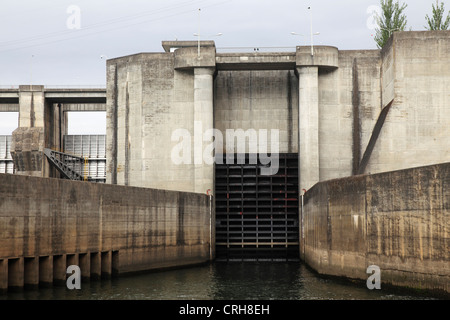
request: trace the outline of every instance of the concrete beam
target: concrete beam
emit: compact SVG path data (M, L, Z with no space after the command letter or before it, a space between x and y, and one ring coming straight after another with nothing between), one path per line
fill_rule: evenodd
M216 65L218 70L295 70L296 64L296 53L221 53L216 55Z
M198 41L162 41L162 46L167 53L172 52L173 52L178 49L183 48L187 48L191 47L197 48L198 46ZM208 41L200 41L201 48L202 47L215 47L215 42L210 40Z
M106 89L46 89L44 94L45 98L54 103L106 103Z
M7 103L3 104L0 104L0 112L19 112L20 108L18 103Z
M65 103L61 106L63 107L63 112L75 112L102 111L106 112L106 103ZM1 104L0 107L1 109Z

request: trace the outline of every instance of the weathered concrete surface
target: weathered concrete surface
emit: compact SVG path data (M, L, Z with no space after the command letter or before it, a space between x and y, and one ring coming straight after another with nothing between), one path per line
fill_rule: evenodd
M450 90L450 45L450 31L424 31L420 32L396 32L382 51L382 108L392 102L391 106L367 167L365 173L375 173L445 162L450 159Z
M381 287L384 284L430 290L450 295L450 201L450 163L416 168L373 175L363 175L321 182L308 191L304 197L301 232L301 256L304 261L318 272L324 274L366 280L370 274L366 274L367 266L376 265L381 268Z
M293 71L267 70L241 70L237 71L219 71L216 77L214 85L214 100L215 128L224 134L223 149L224 154L228 148L239 154L237 141L229 141L225 139L227 129L236 132L240 129L249 134L249 141L255 144L257 150L262 150L263 145L259 135L266 131L268 153L272 151L271 147L277 145L280 153L298 153L298 79ZM272 141L271 130L279 130L279 141ZM252 140L250 136L252 130L258 135ZM245 148L245 152L250 152L248 142Z
M14 283L22 283L24 274L36 283L36 261L26 260L25 267L21 266L23 259L36 258L42 266L38 273L42 275L42 281L49 282L49 273L45 267L48 257L55 261L51 266L55 268L59 257L66 256L68 262L76 257L86 266L90 265L93 275L97 272L93 264L87 264L84 259L87 254L94 263L96 258L95 254L101 254L102 265L109 261L110 271L118 274L201 263L210 260L213 256L214 241L210 232L211 221L209 196L197 194L92 183L46 178L0 174L0 285L5 289L5 282L8 277L4 270L8 264L18 268L16 273L9 272L10 277L14 274ZM63 258L63 277L65 277L66 262ZM90 269L84 270L85 274L90 274ZM26 266L32 267L31 272Z

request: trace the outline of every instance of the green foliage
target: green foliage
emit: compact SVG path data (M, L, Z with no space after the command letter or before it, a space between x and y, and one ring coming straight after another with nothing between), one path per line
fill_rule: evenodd
M394 31L404 31L406 27L407 21L406 15L403 13L407 6L407 4L400 5L399 2L393 3L393 0L380 0L381 10L382 8L381 16L377 14L376 20L378 25L375 31L376 31L375 40L379 48L382 48L386 43Z
M432 17L430 18L427 13L426 17L427 23L429 25L424 27L428 30L446 30L449 28L450 24L450 13L449 13L444 22L444 16L445 12L444 3L439 4L439 0L436 0L436 5L432 4Z

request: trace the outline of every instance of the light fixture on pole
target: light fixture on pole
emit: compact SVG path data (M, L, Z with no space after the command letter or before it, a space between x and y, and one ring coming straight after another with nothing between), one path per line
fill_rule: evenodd
M33 61L34 55L31 55L30 60L30 91L32 88L32 81L33 83L32 77L33 65Z
M308 10L310 10L310 25L311 41L311 56L314 56L313 43L313 37L314 35L318 35L320 34L319 32L313 33L313 29L312 12L312 8L310 7L308 7Z
M399 31L399 29L397 28L391 29L380 27L378 27L382 30L388 31L389 35L389 39L390 38L394 30L395 31Z
M198 58L200 58L200 33L195 33L192 35L198 38ZM214 35L204 36L207 37L216 37L221 36L224 34L222 33L218 33Z

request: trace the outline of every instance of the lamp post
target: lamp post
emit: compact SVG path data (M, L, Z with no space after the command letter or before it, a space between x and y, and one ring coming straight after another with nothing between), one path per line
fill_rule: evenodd
M389 39L390 38L394 30L395 31L399 31L399 28L394 28L394 29L379 27L382 31L383 30L388 31L389 35Z
M313 36L320 35L320 32L315 32L317 33L312 33L311 36L311 53L312 57L314 55L313 46L312 40ZM291 35L296 36L305 36L305 35L294 32L291 32Z
M198 58L200 58L200 33L195 33L192 35L198 38ZM205 36L208 37L214 37L221 36L224 34L222 33L218 33L214 35Z
M313 43L313 37L314 35L318 35L320 34L319 32L313 33L313 27L312 12L312 8L310 7L308 7L308 10L310 10L310 23L311 45L311 56L314 56Z
M33 65L33 61L34 55L31 55L30 60L30 89L31 91L33 79L32 78Z

